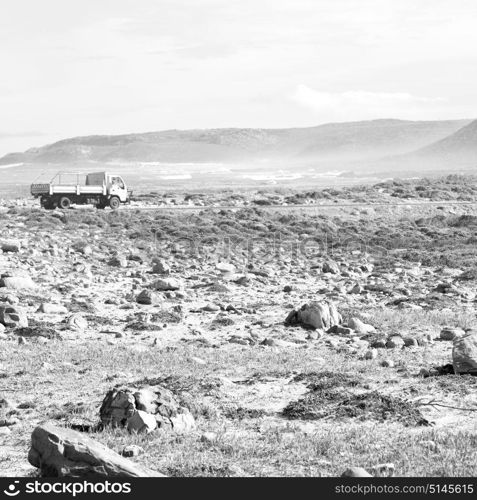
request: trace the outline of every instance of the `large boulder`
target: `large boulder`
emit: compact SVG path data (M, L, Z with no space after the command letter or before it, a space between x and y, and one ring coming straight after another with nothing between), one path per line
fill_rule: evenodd
M110 425L116 427L126 427L129 431L138 433L143 432L150 432L157 428L167 431L173 430L178 433L187 432L195 428L195 419L188 409L182 405L176 396L169 390L161 386L152 386L139 389L123 388L114 388L107 393L100 408L100 418L103 425Z
M34 428L31 439L31 446L28 456L29 463L39 469L44 477L102 478L109 477L164 477L162 474L140 466L123 457L104 445L76 431L46 423Z
M4 326L13 328L18 327L28 327L28 319L25 312L21 308L7 304L3 305L3 303L0 307L0 324L4 325Z
M305 327L317 329L324 329L326 330L334 326L342 323L342 318L333 303L328 301L320 302L313 301L308 304L304 304L299 310L294 310L289 314L285 320L285 325L290 326L301 325Z
M454 370L456 374L472 374L477 375L477 330L471 330L464 335L459 337L456 337L453 344L453 349L452 353Z

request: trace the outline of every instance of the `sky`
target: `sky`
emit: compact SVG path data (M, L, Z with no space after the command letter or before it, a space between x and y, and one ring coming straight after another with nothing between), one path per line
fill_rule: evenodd
M78 135L129 133L171 129L234 127L282 128L312 126L327 122L390 118L429 120L477 117L477 1L471 0L40 0L0 0L0 155Z

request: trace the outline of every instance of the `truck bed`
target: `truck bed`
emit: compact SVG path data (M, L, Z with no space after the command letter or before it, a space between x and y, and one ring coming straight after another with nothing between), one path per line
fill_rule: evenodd
M31 184L31 194L35 196L44 195L52 195L73 194L77 195L86 194L106 194L106 187L102 185L90 185L86 186L82 185L67 185L39 184Z

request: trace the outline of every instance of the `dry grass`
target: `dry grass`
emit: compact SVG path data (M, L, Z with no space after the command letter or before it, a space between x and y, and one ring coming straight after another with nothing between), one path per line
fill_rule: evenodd
M165 435L133 436L121 430L107 429L92 435L119 452L125 444L138 444L146 450L137 460L152 468L177 476L227 476L240 475L263 476L318 476L338 475L349 465L369 467L384 462L395 462L397 475L454 476L474 476L477 472L477 465L473 459L476 444L475 429L468 427L407 428L399 423L366 422L345 418L334 421L319 421L305 424L283 418L278 410L307 390L305 386L333 366L344 390L363 391L363 387L401 395L410 400L438 392L454 399L462 388L461 377L447 377L433 380L417 378L416 372L422 361L422 353L401 351L393 354L409 372L407 378L396 377L398 371L382 369L378 363L347 358L321 345L305 349L245 348L236 346L220 349L178 346L174 351L151 348L139 350L119 345L112 346L100 341L74 345L52 340L48 345L6 345L0 356L3 376L1 383L4 395L18 406L12 413L21 419L13 431L17 442L16 454L2 458L0 465L4 473L16 468L14 464L26 459L28 437L36 422L55 419L59 425L94 424L98 422L98 407L108 388L116 384L137 384L155 376L178 394L187 395L197 416L198 430L189 435ZM227 418L227 409L240 407L254 411L239 418ZM273 405L279 389L284 394L279 407ZM208 432L216 434L212 440L201 437ZM439 386L440 380L448 380L445 391ZM204 359L205 365L194 363L193 357ZM51 364L51 369L44 369L44 362ZM449 381L459 379L455 386ZM435 352L428 355L436 360Z

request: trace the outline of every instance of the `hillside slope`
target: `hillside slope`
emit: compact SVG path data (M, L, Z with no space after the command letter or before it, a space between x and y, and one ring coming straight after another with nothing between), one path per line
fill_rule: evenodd
M22 153L13 153L0 158L0 164L22 163L69 163L81 161L122 162L236 162L260 159L293 159L299 161L330 160L377 158L384 155L406 153L443 139L469 124L470 120L426 121L407 121L390 119L356 122L324 124L317 127L281 129L262 129L240 128L197 130L172 130L137 134L85 136L62 140L45 146L30 149Z
M460 158L472 161L477 161L477 120L474 120L454 133L432 144L420 149L417 154L425 156L450 157Z

